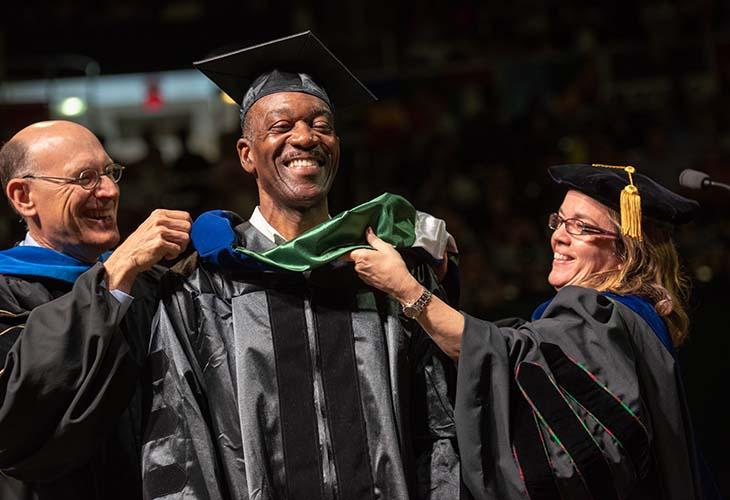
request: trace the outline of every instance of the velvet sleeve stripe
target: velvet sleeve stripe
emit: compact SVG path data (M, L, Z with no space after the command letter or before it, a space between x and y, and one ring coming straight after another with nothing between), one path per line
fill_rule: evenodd
M559 386L595 417L598 422L609 434L613 436L629 457L636 469L637 477L644 477L647 471L649 462L649 436L645 427L632 411L621 402L616 396L612 394L590 373L570 358L555 344L543 343L540 347Z
M174 411L168 407L165 407L152 411L149 418L149 424L146 431L145 441L149 441L174 436L178 428L178 418Z
M617 500L617 494L609 467L599 447L581 421L568 404L559 390L550 379L541 366L528 362L521 362L517 369L517 383L535 412L550 430L553 438L568 454L588 491L594 500Z
M160 350L151 353L148 357L148 364L147 368L150 376L150 381L153 383L157 383L163 381L169 367L169 360L164 351Z
M182 466L178 464L171 464L148 471L145 475L145 498L154 499L164 497L176 492L180 492L185 486L187 479L185 472Z
M556 484L542 434L539 430L535 415L525 399L520 393L515 396L515 410L516 418L513 437L513 452L523 481L530 499L535 500L562 500Z

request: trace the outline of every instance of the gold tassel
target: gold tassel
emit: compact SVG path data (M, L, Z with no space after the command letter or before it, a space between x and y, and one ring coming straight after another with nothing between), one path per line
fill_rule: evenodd
M620 200L621 216L621 223L623 234L640 241L642 240L641 222L641 202L638 190L635 185L627 185L621 192Z
M637 186L634 185L632 176L635 172L635 168L631 166L615 166L600 164L592 164L596 167L613 168L623 168L628 175L629 179L629 184L622 189L620 196L620 203L621 225L623 234L639 241L642 241L641 214L641 198Z

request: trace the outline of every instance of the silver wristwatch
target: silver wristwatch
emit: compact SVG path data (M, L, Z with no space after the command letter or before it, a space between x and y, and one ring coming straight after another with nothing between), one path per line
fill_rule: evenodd
M420 297L414 302L410 304L403 305L402 310L404 315L409 318L416 318L423 310L430 300L432 296L432 292L424 288L424 290Z

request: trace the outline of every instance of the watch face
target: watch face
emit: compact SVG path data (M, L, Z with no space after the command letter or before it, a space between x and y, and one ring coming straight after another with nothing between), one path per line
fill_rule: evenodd
M429 290L425 289L422 294L413 304L403 306L402 310L405 316L409 318L415 318L421 313L428 302L430 301L432 294Z

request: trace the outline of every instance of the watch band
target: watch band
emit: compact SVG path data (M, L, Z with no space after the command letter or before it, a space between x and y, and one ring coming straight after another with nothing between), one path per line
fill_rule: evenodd
M405 316L409 318L416 318L423 310L432 298L432 292L425 288L418 299L414 302L410 304L403 305L402 309Z

